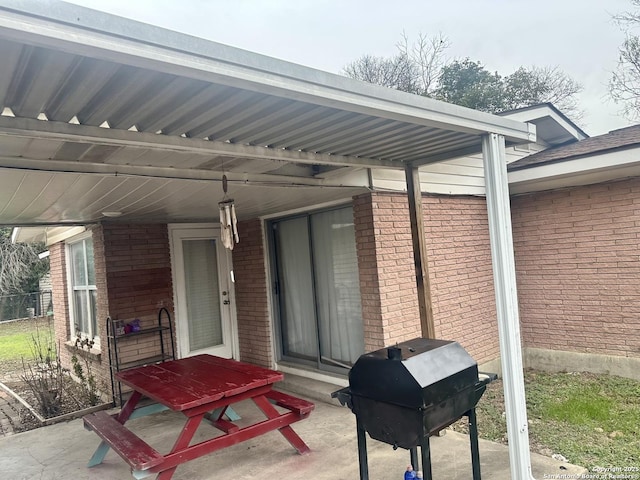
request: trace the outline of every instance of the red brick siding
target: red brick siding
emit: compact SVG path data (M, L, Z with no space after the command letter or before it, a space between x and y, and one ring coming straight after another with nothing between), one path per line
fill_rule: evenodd
M374 193L359 196L354 199L354 219L360 281L360 285L365 341L365 352L391 344L420 336L420 326L413 261L412 247L406 194Z
M239 341L240 359L247 362L270 367L274 365L272 337L272 330L269 313L267 277L263 239L263 222L259 219L238 222L240 242L233 249L233 264L235 284L236 309Z
M68 287L66 267L65 243L57 243L49 247L50 257L50 265L54 319L54 327L56 342L62 362L65 367L70 367L70 352L63 346L70 340L71 332L69 317L68 292Z
M385 331L383 327L382 302L380 291L381 280L379 274L377 248L378 240L375 235L377 222L377 204L369 193L354 198L353 207L356 247L358 258L358 264L364 339L365 343L365 351L370 351L384 346L386 342Z
M168 229L166 224L112 224L106 223L94 231L94 247L96 274L98 284L98 317L101 335L106 335L106 316L127 322L137 318L143 327L156 326L160 305L168 308L175 326L175 315L173 309L173 292ZM145 335L121 340L120 361L130 361L155 355L160 351L159 336L149 336ZM106 345L103 341L103 351L106 356ZM101 293L107 292L106 299ZM100 288L104 284L106 289Z
M109 359L106 336L106 316L127 321L139 317L144 327L156 323L158 309L161 304L167 307L173 316L173 301L168 234L166 225L143 225L105 224L93 227L92 232L97 293L97 317L102 356L99 362L93 362L94 372L101 382L101 387L110 385ZM54 298L54 309L56 336L61 345L73 340L71 336L65 252L65 243L58 243L50 247L50 257ZM157 350L158 337L137 337L123 341L121 361L127 361L148 356ZM61 353L63 365L70 368L71 349L63 346Z
M523 341L525 346L548 349L640 357L640 232L640 178L520 196L512 198L512 215Z
M461 343L478 363L483 363L499 357L499 344L487 212L485 199L480 197L462 196L423 196L423 211L425 218L425 230L436 334L438 338L455 340Z
M486 206L483 198L471 197L423 196L423 212L436 334L440 338L459 341L480 364L499 356L499 349ZM373 193L355 197L354 209L365 336L365 349L370 350L421 335L415 280L411 235L406 194Z

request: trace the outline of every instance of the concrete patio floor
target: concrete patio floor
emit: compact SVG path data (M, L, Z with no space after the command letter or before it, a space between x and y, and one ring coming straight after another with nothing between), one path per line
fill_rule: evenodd
M297 480L304 478L335 480L359 478L354 415L346 408L316 401L316 408L309 418L292 425L313 451L307 455L299 455L277 431L249 440L179 466L173 478L177 480L240 479ZM81 418L0 439L0 476L7 480L36 479L46 480L78 479L104 480L132 478L128 467L120 457L110 450L102 464L90 469L85 466L98 444L98 437L92 432L84 430ZM433 478L437 480L466 480L471 478L469 442L466 436L448 430L445 436L431 439ZM183 423L183 415L172 412L165 412L130 421L127 425L140 436L161 452L169 451ZM369 439L368 444L370 479L375 480L402 479L409 457L408 451L400 449L395 451L389 446ZM480 440L482 475L483 480L505 480L510 478L507 446ZM533 473L537 479L552 478L556 475L579 475L587 470L532 453ZM250 401L233 406L243 419L237 423L249 422L260 414ZM203 423L196 434L195 442L211 431L211 427Z

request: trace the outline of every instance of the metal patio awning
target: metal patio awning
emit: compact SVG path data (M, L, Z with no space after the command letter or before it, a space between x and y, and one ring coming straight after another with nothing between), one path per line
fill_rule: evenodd
M104 209L122 209L127 220L168 221L201 221L212 217L208 206L215 195L210 183L226 174L231 182L255 189L242 189L239 214L242 218L280 211L287 207L345 198L367 190L367 168L403 168L409 163L417 166L481 150L481 134L490 133L504 135L507 144L534 141L535 126L361 82L61 2L2 0L0 4L0 177L0 224L26 224L98 221ZM273 195L269 187L296 186L295 191Z
M105 210L122 209L124 221L211 221L216 213L212 184L226 172L244 197L238 203L238 216L248 218L344 199L367 189L370 168L404 168L410 184L418 166L483 151L491 244L513 478L532 478L529 457L515 275L504 145L535 141L535 129L532 125L364 83L61 2L29 0L0 0L0 225L80 224L100 221ZM408 200L415 211L419 191ZM419 258L421 248L414 244L414 255Z

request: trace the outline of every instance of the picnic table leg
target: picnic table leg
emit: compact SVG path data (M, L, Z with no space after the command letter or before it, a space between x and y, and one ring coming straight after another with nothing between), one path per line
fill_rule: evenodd
M117 419L123 425L129 418L134 410L142 395L141 393L134 391L118 414ZM110 447L105 441L102 440L86 466L91 467L101 464L110 448Z
M87 465L87 467L92 467L102 463L103 460L110 448L110 447L105 441L101 441L99 445L92 456Z
M224 413L228 418L231 421L237 421L241 419L241 418L235 411L231 406L227 406Z
M279 429L278 430L300 454L305 454L310 452L310 448L306 444L294 431L291 426L288 425ZM280 414L265 396L253 397L253 400L263 413L270 419L279 417Z
M189 417L170 453L176 453L188 447L197 429L206 413L202 413L193 417ZM158 473L156 480L170 480L178 466L175 466ZM186 454L184 460L184 462L197 458Z
M235 412L231 406L226 406L222 407L216 409L211 412L210 417L217 419L222 418L225 414L230 421L237 421L242 418Z

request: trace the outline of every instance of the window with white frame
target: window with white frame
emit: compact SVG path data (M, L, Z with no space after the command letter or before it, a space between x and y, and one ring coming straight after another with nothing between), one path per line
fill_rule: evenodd
M96 293L93 245L91 237L86 237L79 240L68 243L68 263L70 286L70 300L71 330L74 335L80 334L83 338L98 340L96 305Z

